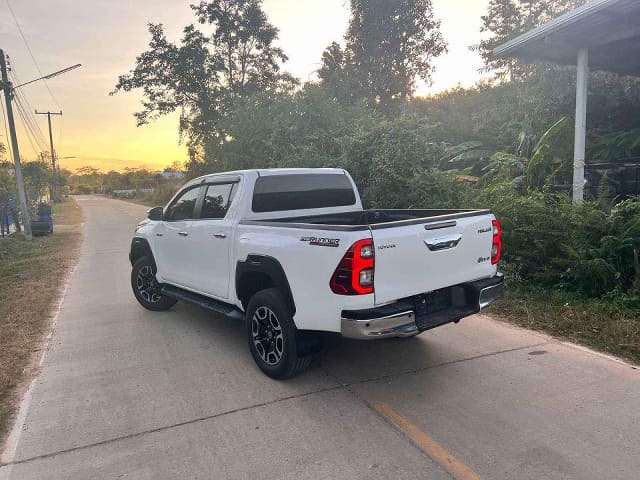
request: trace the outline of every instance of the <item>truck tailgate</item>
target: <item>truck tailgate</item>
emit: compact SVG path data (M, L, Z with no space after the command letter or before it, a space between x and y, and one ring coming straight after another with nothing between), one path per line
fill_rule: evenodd
M473 212L454 218L426 219L422 222L414 221L404 225L379 224L370 226L375 247L375 303L380 304L458 284L492 276L496 274L496 266L491 264L491 251L493 239L492 226L493 214L485 212Z

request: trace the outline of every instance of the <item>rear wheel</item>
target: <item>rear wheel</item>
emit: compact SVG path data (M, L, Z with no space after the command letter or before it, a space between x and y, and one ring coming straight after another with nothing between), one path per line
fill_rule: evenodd
M155 262L149 256L143 256L134 263L131 274L131 283L134 295L140 304L145 308L154 311L162 311L170 308L178 301L161 293L161 286L156 279L156 269Z
M293 377L307 368L310 364L313 358L311 354L301 355L298 339L301 335L297 330L293 321L291 313L279 289L270 288L256 293L251 299L246 311L246 322L248 342L251 353L257 365L264 373L272 378L281 379Z

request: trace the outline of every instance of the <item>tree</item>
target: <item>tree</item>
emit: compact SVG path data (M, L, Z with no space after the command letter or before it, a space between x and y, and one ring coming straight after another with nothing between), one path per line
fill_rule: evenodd
M40 201L52 180L52 173L49 163L42 161L23 162L22 168L24 176L26 190L29 201Z
M493 51L496 47L562 14L587 2L587 0L490 0L486 16L482 16L481 32L489 35L471 49L479 51L485 63L484 71L494 71L497 79L517 79L529 75L535 67L523 64L515 59L493 58Z
M429 83L433 67L432 60L446 51L446 44L439 29L441 23L434 16L431 0L399 0L391 2L384 0L351 0L351 18L345 38L346 45L344 50L334 43L323 53L323 64L319 72L320 78L330 88L343 83L350 90L354 84L357 96L365 98L369 104L388 114L393 114L402 103L412 96L417 78ZM336 96L344 99L344 94Z
M177 160L173 162L168 166L164 168L163 173L171 173L175 172L180 173L184 173L185 171L185 166L184 162L181 162Z
M349 137L359 125L373 120L372 111L359 106L347 108L328 95L326 90L316 85L308 85L303 89L293 94L267 95L256 96L239 108L225 122L225 129L229 132L230 140L221 145L216 153L216 157L220 159L220 169L239 168L311 167L340 167L344 139Z
M199 4L191 6L199 23L213 33L207 34L192 25L185 27L179 45L167 40L162 24L149 24L151 39L148 50L136 58L136 67L127 74L120 76L113 93L143 89L143 110L135 114L139 126L159 117L179 110L180 114L179 130L187 139L191 159L202 157L210 161L210 148L225 141L225 133L220 125L221 120L230 114L236 103L258 92L276 91L293 87L295 80L289 75L280 71L280 64L288 59L283 51L273 45L278 35L278 30L268 22L259 0L202 0Z
M8 164L0 163L0 206L6 202L11 198L15 197L16 191L15 185L16 185L15 179L9 172L9 168Z
M318 71L318 75L321 80L323 88L343 105L353 105L364 96L357 81L352 52L347 49L343 49L338 42L332 42L325 50L322 55L322 65Z

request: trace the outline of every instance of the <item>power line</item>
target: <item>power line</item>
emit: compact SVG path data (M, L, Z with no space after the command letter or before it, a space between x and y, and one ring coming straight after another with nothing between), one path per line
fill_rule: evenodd
M10 4L9 0L6 0L6 3L25 45L36 68L40 75L44 76L42 73L33 53L25 36L14 12ZM61 108L49 86L45 79L43 80L44 84L50 95L53 101L60 110Z
M13 152L9 136L7 125L8 124L7 119L5 112L5 107L3 104L1 109L3 118L5 134L5 137L7 140L6 144L10 154L13 158Z
M25 117L24 120L39 145L46 145L42 131L36 121L32 114L30 114L30 105L26 102L24 98L16 94L14 97L17 106L21 111L23 116Z
M26 135L29 142L35 155L37 156L39 152L38 151L40 146L38 143L31 126L25 117L24 111L16 101L16 104L20 118L22 119L23 124L25 128ZM42 151L42 149L39 150Z
M46 150L46 142L43 134L35 118L31 112L32 110L26 108L23 103L21 98L18 96L14 96L16 104L26 125L33 136L36 142L41 150Z
M36 157L38 154L39 146L37 141L31 129L31 127L25 119L24 112L18 107L18 113L20 117L25 128L25 132L28 140Z
M37 157L38 154L38 149L35 145L31 135L28 133L26 134L27 138L32 150ZM19 112L19 115L22 119L24 124L24 116L23 118L22 113Z
M29 133L29 130L39 147L41 152L47 149L45 137L35 117L32 112L33 108L24 94L19 90L13 90L14 97L18 111ZM19 82L18 77L15 71L12 68L9 74L16 84ZM36 150L36 155L39 155Z
M25 127L25 130L30 140L32 139L38 146L41 151L46 149L46 145L41 131L34 118L29 114L29 110L26 109L21 98L17 94L14 98L15 104L19 114ZM38 155L38 151L35 151L36 155Z

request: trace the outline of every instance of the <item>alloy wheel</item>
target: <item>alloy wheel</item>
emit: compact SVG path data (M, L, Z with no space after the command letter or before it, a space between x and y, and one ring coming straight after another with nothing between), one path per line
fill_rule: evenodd
M253 315L251 329L253 342L256 349L263 361L269 365L275 365L279 363L284 353L284 339L281 325L275 313L268 307L262 306L257 309Z
M150 303L156 303L161 300L161 296L158 282L157 282L153 268L149 265L145 265L139 269L136 278L136 287L141 297L146 301Z

